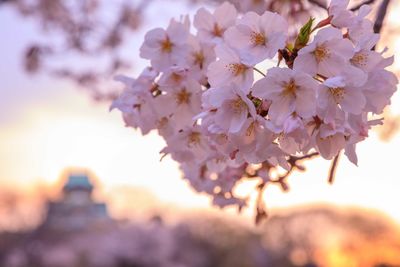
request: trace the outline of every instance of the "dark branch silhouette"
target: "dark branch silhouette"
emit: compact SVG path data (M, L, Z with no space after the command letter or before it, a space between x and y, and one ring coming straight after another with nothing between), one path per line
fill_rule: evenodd
M335 156L333 160L332 161L330 168L328 180L328 181L331 185L334 181L335 176L340 156L340 151L339 154Z
M375 33L379 33L381 32L388 9L389 3L390 5L390 0L383 0L378 10L378 11L374 25L374 31Z
M356 11L360 9L363 5L367 5L372 4L376 1L374 0L367 0L357 5L350 9L352 11Z

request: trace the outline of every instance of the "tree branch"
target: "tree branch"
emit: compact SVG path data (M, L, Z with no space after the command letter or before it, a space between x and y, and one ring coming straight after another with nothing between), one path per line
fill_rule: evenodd
M266 77L266 75L260 70L255 67L253 67L253 70L257 72L263 76L264 77Z
M374 25L374 32L376 33L380 33L382 29L385 17L386 17L387 12L390 1L391 0L383 0L379 8Z
M311 159L320 155L318 152L315 152L313 153L298 157L294 156L290 156L288 160L289 166L290 164L290 169L284 174L280 176L273 180L268 181L271 183L279 184L281 187L283 191L288 191L289 187L285 179L291 175L293 171L297 170L301 171L305 171L305 167L299 164L299 162L300 162L307 159Z
M258 189L258 193L256 203L256 212L255 221L256 225L259 225L262 221L268 217L268 213L267 212L265 203L263 199L263 195L266 185L266 183L263 183L259 185Z
M363 5L367 5L372 4L376 1L374 0L365 0L365 1L357 5L350 9L352 11L356 11L360 9Z
M309 0L310 3L323 9L328 10L328 7L321 3L317 0Z
M331 163L329 174L328 181L331 185L333 183L336 171L338 164L339 159L340 157L340 153L341 153L340 151L336 157L332 160L332 165Z

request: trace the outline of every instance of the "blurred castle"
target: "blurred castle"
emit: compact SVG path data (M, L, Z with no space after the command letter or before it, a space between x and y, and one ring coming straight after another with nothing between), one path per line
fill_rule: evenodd
M92 199L92 194L94 187L89 178L86 174L70 174L66 182L63 187L63 194L61 200L55 202L49 201L47 216L41 228L56 230L70 231L83 230L89 228L100 227L112 223L112 220L108 214L106 203L97 203Z

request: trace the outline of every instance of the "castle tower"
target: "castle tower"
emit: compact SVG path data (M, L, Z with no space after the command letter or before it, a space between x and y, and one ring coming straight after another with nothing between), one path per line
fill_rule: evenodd
M89 179L88 175L80 174L71 174L63 187L64 202L73 205L89 205L92 200L92 196L93 186Z
M48 210L46 219L42 227L47 228L51 230L70 231L85 230L106 224L108 224L112 221L108 214L106 204L104 203L98 203L93 200L92 195L94 188L94 186L86 173L74 173L69 175L62 189L62 198L58 201L48 203Z

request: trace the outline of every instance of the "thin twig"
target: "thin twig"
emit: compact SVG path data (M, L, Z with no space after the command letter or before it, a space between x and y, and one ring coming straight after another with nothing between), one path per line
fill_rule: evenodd
M317 156L320 154L317 152L316 152L302 156L298 157L291 157L294 159L298 161L298 160L309 159Z
M328 7L325 5L321 3L317 0L309 0L310 3L326 10L328 10Z
M376 19L374 25L374 32L376 33L380 33L382 29L384 20L386 16L390 0L383 0L379 8Z
M357 5L350 9L352 11L356 11L360 9L363 5L367 5L372 4L376 1L374 0L365 0L365 1Z
M290 169L286 171L283 175L280 176L275 179L268 181L271 183L275 183L280 185L283 191L287 191L290 189L289 188L286 182L286 178L288 178L295 170L302 171L300 172L305 171L305 167L299 164L299 161L302 161L307 159L311 159L320 155L319 154L318 152L313 153L298 157L294 156L290 156L288 160L289 166L290 164Z
M254 70L259 73L264 77L266 77L266 75L260 70L255 67L253 67L253 71Z
M334 180L336 171L338 164L338 163L340 156L340 152L339 152L332 161L332 163L330 167L329 175L328 180L329 183L332 184Z
M289 156L288 162L290 165L290 169L286 171L286 173L280 176L275 179L272 179L268 181L264 181L257 186L258 193L256 203L256 211L255 222L257 225L261 222L268 217L267 211L263 197L265 189L268 184L279 184L283 191L288 191L289 187L286 181L286 179L293 171L297 170L304 171L305 167L300 165L298 161L303 161L307 159L311 159L319 155L318 151L313 153L312 153L297 157L298 156ZM255 174L246 174L252 177L260 177L257 173ZM269 164L268 161L264 163ZM272 167L270 164L268 168Z
M259 190L256 202L256 214L255 221L256 225L258 225L264 220L268 217L267 211L266 210L266 206L263 198L263 194L266 186L266 183L263 183L259 185L258 190Z

